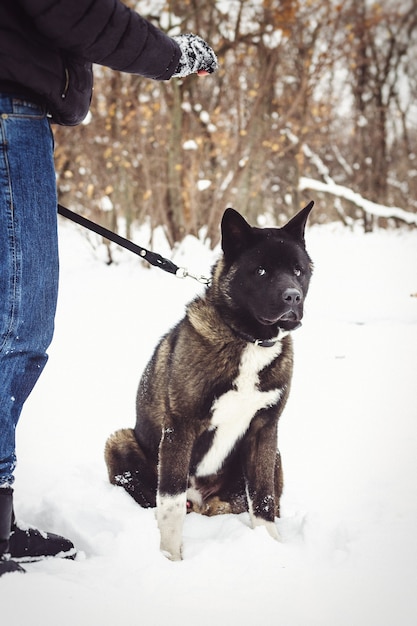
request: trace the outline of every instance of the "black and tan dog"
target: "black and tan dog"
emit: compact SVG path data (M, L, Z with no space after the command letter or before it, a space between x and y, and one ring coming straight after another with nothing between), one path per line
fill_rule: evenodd
M305 223L314 203L310 203L282 228L253 228L234 209L226 209L222 221L222 256L213 269L211 286L187 306L186 315L160 342L142 377L137 394L137 421L134 429L119 430L107 440L105 454L110 481L123 487L143 507L157 507L157 518L161 536L161 550L172 560L181 560L183 520L188 509L208 515L249 511L253 526L264 525L273 538L279 538L274 516L279 516L279 505L283 482L280 455L277 449L277 432L278 420L288 397L292 373L293 354L290 333L300 325L312 267L304 242Z

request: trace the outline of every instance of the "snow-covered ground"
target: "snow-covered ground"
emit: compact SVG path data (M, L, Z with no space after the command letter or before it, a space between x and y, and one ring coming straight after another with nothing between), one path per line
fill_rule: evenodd
M18 430L19 464L14 488L17 517L40 527L69 536L80 550L76 562L54 560L26 566L28 574L4 576L0 582L0 623L18 626L158 626L165 624L301 626L414 626L417 622L417 296L417 239L417 230L363 235L332 227L310 228L307 233L308 249L316 264L303 327L294 334L296 365L291 397L280 423L280 447L283 457L286 483L279 528L283 542L274 542L262 528L251 530L247 515L207 518L192 514L185 519L183 562L173 564L160 554L154 511L141 509L122 489L109 485L102 454L106 438L114 429L133 425L136 386L142 370L159 337L182 315L184 305L201 287L189 278L181 281L157 269L145 269L137 258L127 252L118 254L120 263L107 267L94 256L85 236L69 223L61 224L61 289L55 336L46 370L26 406ZM215 257L195 240L189 239L174 256L175 263L206 273Z

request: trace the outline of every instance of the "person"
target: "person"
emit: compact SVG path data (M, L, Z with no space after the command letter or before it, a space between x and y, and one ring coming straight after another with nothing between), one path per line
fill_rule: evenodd
M15 520L13 505L13 485L16 460L15 431L23 405L41 374L47 359L47 349L52 339L58 286L57 220L57 196L53 158L53 140L50 124L77 125L87 114L92 96L93 78L92 63L100 64L119 71L138 74L157 81L186 76L192 73L209 74L217 69L217 60L212 48L197 35L187 34L170 37L118 0L1 0L0 5L0 576L6 572L24 571L19 563L51 556L74 558L76 552L72 542L58 535L20 526Z

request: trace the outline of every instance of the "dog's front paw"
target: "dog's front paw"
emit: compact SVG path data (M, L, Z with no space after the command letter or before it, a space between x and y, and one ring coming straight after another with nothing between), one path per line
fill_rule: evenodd
M164 548L161 543L161 545L160 549L163 555L168 559L172 561L181 561L182 559L182 551L181 547L178 549L168 549Z
M182 531L183 521L186 514L186 492L174 496L164 495L157 495L157 519L160 532L160 550L167 558L173 561L178 561L182 559Z
M276 525L275 522L265 520L259 517L252 517L252 524L253 528L259 527L261 526L265 527L269 535L275 540L280 541L281 538Z

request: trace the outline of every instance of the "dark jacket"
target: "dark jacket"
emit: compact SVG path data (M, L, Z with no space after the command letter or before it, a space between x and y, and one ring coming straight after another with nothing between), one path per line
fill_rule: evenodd
M93 79L92 72L92 62L120 71L138 74L157 80L168 80L176 70L181 54L176 42L118 0L0 0L0 92L31 94L45 103L54 122L66 125L75 125L82 121L87 113L91 100Z

